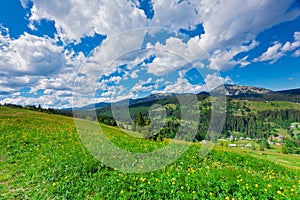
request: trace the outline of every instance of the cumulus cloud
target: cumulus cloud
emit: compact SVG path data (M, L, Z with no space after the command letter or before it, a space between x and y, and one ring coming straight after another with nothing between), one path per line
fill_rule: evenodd
M294 1L290 0L277 2L275 5L273 0L250 0L242 1L236 0L222 1L218 0L208 1L201 1L193 0L192 3L198 8L205 32L206 33L201 35L201 38L197 38L198 44L209 52L212 56L212 65L209 65L214 69L227 70L231 69L237 65L246 65L249 63L241 61L241 62L232 60L238 53L245 52L245 48L240 48L244 44L255 40L257 34L277 24L285 21L292 20L299 16L300 12L299 8L293 10L289 12L286 12ZM249 50L255 47L250 46Z
M147 19L143 11L137 8L132 1L116 0L113 1L109 0L92 0L88 1L74 0L66 0L62 1L58 0L49 1L43 0L32 0L33 4L31 11L31 16L30 18L31 22L38 21L45 18L54 21L60 37L66 42L74 40L79 42L81 37L87 36L91 36L97 33L107 35L113 35L126 30L129 28L138 28L147 24ZM21 0L25 6L27 0Z
M300 55L300 49L296 51L295 51L294 55L295 57L299 57Z
M213 0L209 1L189 0L165 0L153 1L154 15L152 19L147 18L144 11L139 8L138 1L114 0L91 0L87 1L75 0L54 0L50 1L42 0L30 0L33 4L28 26L35 29L34 25L43 19L53 20L55 25L57 34L54 39L36 36L26 33L14 40L10 38L8 29L0 25L0 76L1 92L12 95L4 100L16 103L39 103L55 107L70 106L72 101L71 91L77 95L82 95L82 100L72 99L79 104L90 104L92 95L97 87L109 91L108 82L98 82L100 75L110 76L117 71L119 66L127 63L127 70L132 70L131 73L125 71L126 76L134 79L142 78L134 68L151 55L156 55L152 63L144 63L141 67L152 75L162 76L174 71L184 71L188 69L187 63L191 62L201 68L205 67L202 60L208 59L210 68L219 71L229 70L236 66L244 67L250 64L249 57L246 55L239 59L235 57L240 53L245 53L257 47L260 41L256 41L257 34L279 23L294 19L300 15L300 8L289 9L294 0L279 1L275 3L271 0ZM175 30L184 29L192 29L200 23L204 28L204 33L184 42L175 35L170 36L166 41L147 45L149 51L144 54L141 53L141 48L144 44L144 38L146 31L138 28L151 27L163 27ZM264 52L255 62L267 61L274 62L287 53L292 52L295 57L300 56L300 32L295 32L293 41L282 43L275 43ZM65 50L66 45L72 42L79 43L82 38L96 34L108 35L107 39L87 57L81 53L76 54L71 50ZM168 83L164 91L174 91L196 92L202 90L202 86L192 85L181 77L174 84ZM222 78L214 74L206 75L207 87L211 89L223 81L230 81L229 77ZM30 93L35 94L39 91L44 91L44 96L37 98L28 98L20 96L19 88L30 87ZM110 81L120 83L120 77L114 75ZM27 8L29 0L21 0L22 6ZM145 83L143 87L136 85L135 91L144 91ZM117 34L132 29L136 30L121 35ZM133 97L134 93L128 93L127 97ZM95 100L104 101L108 98L100 98ZM122 88L114 88L120 92ZM63 42L58 44L58 38ZM118 98L125 98L125 94ZM104 96L109 94L104 92Z
M272 27L272 26L281 22L294 19L299 16L300 10L298 9L288 12L287 11L294 0L281 1L276 3L272 0L247 0L243 1L235 0L223 0L201 1L193 0L193 3L198 6L199 13L202 13L201 17L205 31L198 43L211 53L218 49L224 49L243 44L244 42L254 40L257 34L266 29Z
M231 77L227 76L224 78L219 75L215 73L213 74L208 74L205 79L206 84L209 91L210 91L221 85L223 85L227 83L232 83Z
M206 91L207 89L206 85L194 85L188 82L188 80L182 77L179 77L174 84L167 85L163 91L163 92L168 93L198 93L202 91Z
M267 51L265 52L259 57L255 59L254 58L254 62L259 62L268 61L272 61L269 63L273 64L274 63L280 58L284 55L281 51L282 45L283 44L277 43L273 45L274 46L269 47Z
M209 56L206 51L201 48L192 38L186 44L178 38L171 37L166 40L166 45L158 42L154 45L148 44L146 48L152 49L156 49L156 51L151 53L156 55L152 63L148 64L148 73L150 73L158 76L162 76L167 74L173 71L181 70L189 66L193 65L197 65L202 67L202 61L209 58Z
M158 1L153 1L154 17L150 25L156 27L165 27L173 29L177 29L182 28L188 29L192 27L201 22L200 14L196 6L195 5L199 4L199 1L192 5L190 1L167 0L156 0Z
M0 50L0 70L5 73L16 76L23 75L46 75L57 72L60 68L64 67L66 61L65 57L63 53L63 47L57 46L54 40L44 37L40 37L34 36L26 33L19 38L15 40L10 39L9 36L0 36L0 40L2 44L2 48Z
M148 79L144 81L145 80L139 80L138 83L135 84L130 90L130 92L134 92L136 93L150 91L154 89L157 89L158 85L157 83L155 84L149 84L152 83L152 78L148 78Z
M282 47L281 51L284 52L292 51L300 47L300 32L295 32L294 35L294 42L286 42Z
M250 64L250 62L246 60L248 57L246 56L240 59L236 60L233 59L236 55L242 52L246 52L258 46L258 42L256 41L252 41L249 45L245 45L233 47L229 49L223 50L216 50L212 55L210 59L210 63L209 67L212 69L220 71L224 71L232 69L233 67L238 65L242 67L244 67Z
M130 77L133 79L134 79L138 78L138 74L139 70L135 70L131 73Z
M266 52L265 52L259 57L255 59L254 58L254 62L270 61L270 64L272 64L285 55L286 55L287 52L293 51L297 49L300 47L300 32L295 32L294 35L294 41L292 42L287 41L285 44L282 44L277 42L272 46L268 48ZM295 51L294 56L297 57L299 56L299 50Z
M0 34L0 56L1 86L1 91L6 91L10 98L6 98L5 101L13 103L12 98L16 98L24 100L25 96L21 98L17 95L22 88L30 88L29 93L35 94L40 90L47 90L48 94L50 89L58 92L65 90L71 91L71 87L74 80L71 79L74 67L68 64L68 59L63 47L57 45L56 40L46 37L39 37L25 33L17 39L11 39L9 35ZM48 101L42 102L43 98L36 99L32 98L32 104L37 101L43 105L50 105L54 106L54 102L58 103L63 101L52 101L52 103L47 103ZM66 91L64 96L67 96ZM29 103L29 100L24 101ZM53 95L54 91L51 92Z

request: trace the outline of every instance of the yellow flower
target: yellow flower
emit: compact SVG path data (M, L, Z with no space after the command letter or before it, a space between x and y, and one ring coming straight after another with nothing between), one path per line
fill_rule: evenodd
M146 178L141 177L140 180L140 181L145 182Z
M124 192L122 189L120 192L121 196Z
M278 195L282 194L280 190L279 191L278 189L277 194L280 194Z
M270 184L266 185L270 188L273 186Z
M213 193L211 192L209 194L211 198L213 195Z
M226 197L225 200L230 200L230 198L228 197Z
M258 186L258 184L255 184L256 189Z
M197 192L194 191L191 193L195 194Z

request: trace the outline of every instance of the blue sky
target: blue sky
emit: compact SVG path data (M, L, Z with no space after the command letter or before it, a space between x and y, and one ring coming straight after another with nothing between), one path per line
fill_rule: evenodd
M0 11L0 103L31 104L60 108L84 105L102 101L114 101L129 98L137 98L154 93L187 92L196 93L206 90L210 90L222 83L255 86L276 90L300 88L300 2L295 0L277 1L275 5L273 0L255 0L235 1L163 0L159 1L143 0L91 0L87 2L78 0L53 1L39 0L11 0L1 2Z

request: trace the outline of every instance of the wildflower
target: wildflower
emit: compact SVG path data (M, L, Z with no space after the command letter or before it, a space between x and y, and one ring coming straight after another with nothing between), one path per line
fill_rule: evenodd
M228 197L226 197L225 200L230 200L230 198Z
M258 188L258 184L255 184L255 187Z
M279 190L278 189L277 194L281 195L279 194L281 194L283 193Z
M209 194L211 198L213 195L213 193L211 192Z
M266 185L270 188L273 186L270 184Z
M146 178L141 177L140 180L141 182L145 182Z
M120 192L121 196L124 192L122 189Z

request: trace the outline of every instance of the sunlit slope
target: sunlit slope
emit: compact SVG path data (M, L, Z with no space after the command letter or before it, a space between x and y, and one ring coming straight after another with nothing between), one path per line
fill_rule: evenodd
M73 119L69 118L24 110L12 109L0 107L0 198L11 199L116 199L225 199L226 197L248 199L298 199L300 191L300 172L296 165L291 168L274 163L270 159L244 152L237 150L231 151L226 148L218 148L214 150L205 158L198 158L200 145L191 145L184 155L174 163L160 170L151 173L127 174L106 166L93 157L82 144L75 127ZM102 125L102 129L106 134L107 138L121 148L129 151L145 153L167 146L168 142L155 142L134 137L120 131L119 129ZM293 156L294 164L297 163L297 157Z

